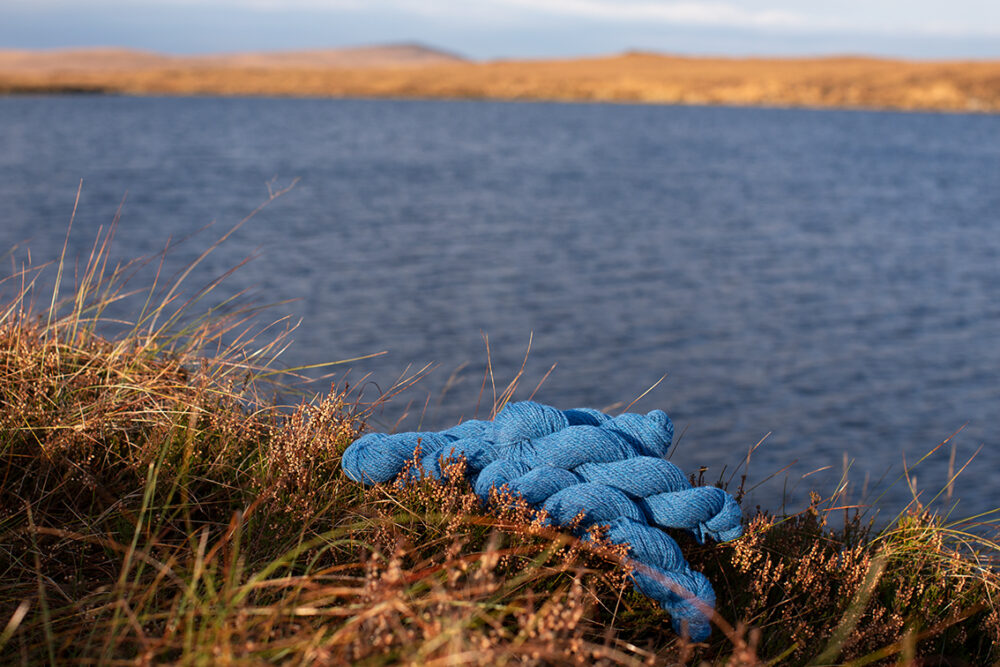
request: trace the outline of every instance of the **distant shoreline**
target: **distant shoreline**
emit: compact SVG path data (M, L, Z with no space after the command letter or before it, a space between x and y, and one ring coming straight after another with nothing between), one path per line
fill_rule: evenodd
M395 102L496 103L523 104L645 106L801 111L832 112L930 114L987 116L1000 114L1000 111L926 108L904 108L869 106L822 106L798 104L717 102L637 101L607 99L574 99L455 97L344 95L215 93L208 92L190 93L135 93L99 90L83 90L67 88L48 90L0 90L0 100L37 97L92 97L146 99L299 100L374 101Z
M1000 61L901 61L860 57L740 59L682 57L633 52L615 56L567 60L468 62L449 54L420 47L394 47L289 53L180 57L110 49L54 52L0 51L0 94L115 94L137 96L235 96L491 100L642 103L1000 113Z

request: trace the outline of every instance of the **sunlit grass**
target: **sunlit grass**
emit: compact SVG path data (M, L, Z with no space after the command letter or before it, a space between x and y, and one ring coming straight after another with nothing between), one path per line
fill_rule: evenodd
M224 308L204 306L222 281L189 291L183 283L190 272L163 286L158 269L145 292L129 287L137 266L156 266L156 258L112 268L108 261L112 231L98 239L82 270L71 270L65 256L53 266L56 288L43 298L34 293L44 268L20 267L2 285L6 294L0 319L0 662L107 664L409 663L428 664L576 663L653 664L707 661L714 664L896 664L921 656L950 658L957 665L995 662L1000 631L995 532L990 515L962 522L939 516L917 502L882 531L873 531L856 509L843 526L831 527L827 519L844 509L836 493L791 516L748 515L744 539L705 547L677 534L691 562L714 582L719 598L717 628L709 645L690 645L673 635L666 614L628 585L621 550L600 540L588 544L544 526L533 511L505 500L504 510L484 511L455 462L446 481L364 489L341 474L340 454L364 428L374 406L338 387L295 406L276 405L272 383L300 382L298 369L279 369L277 361L292 328L257 324L258 309L232 296ZM127 322L106 322L109 305L138 296L136 318ZM520 372L506 389L490 392L495 408L514 397ZM386 399L417 378L410 375L379 400Z

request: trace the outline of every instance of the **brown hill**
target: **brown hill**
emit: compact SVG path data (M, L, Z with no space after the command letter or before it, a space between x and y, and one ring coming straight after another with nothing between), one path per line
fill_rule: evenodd
M792 106L909 109L1000 112L1000 62L966 61L917 62L857 57L813 58L693 58L634 52L609 57L563 60L471 62L421 46L404 45L327 51L182 57L116 50L42 53L0 52L0 92L102 92L123 94L228 95L505 99Z
M374 67L424 65L464 62L464 58L451 53L417 44L395 44L383 46L358 47L339 49L309 50L282 52L263 52L224 54L203 57L197 59L200 64L212 66L241 67Z
M145 69L170 66L174 59L168 56L146 51L117 48L89 48L87 49L59 49L39 51L19 50L0 50L0 74L8 76L15 73L40 73L60 71L113 71Z
M107 71L128 71L188 67L215 68L362 67L376 67L452 63L465 61L460 56L418 44L389 44L391 45L292 51L258 52L185 56L169 56L141 50L113 48L60 49L39 51L21 50L0 50L0 73L82 71L97 73Z

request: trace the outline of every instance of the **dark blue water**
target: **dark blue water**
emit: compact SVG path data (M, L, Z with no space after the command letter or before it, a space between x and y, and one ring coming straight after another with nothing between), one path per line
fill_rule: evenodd
M384 410L382 422L391 424L411 399L417 416L430 395L424 426L442 427L474 412L487 358L481 332L488 333L497 384L507 383L518 369L531 332L535 336L520 397L525 399L551 364L559 363L535 398L561 406L626 406L666 373L668 377L632 409L664 408L684 433L672 459L689 470L708 465L710 479L741 462L748 448L771 432L749 466L753 481L797 460L782 481L763 486L753 499L771 508L814 487L830 492L847 460L853 461L851 499L858 500L865 477L895 479L903 467L966 424L955 440L959 465L982 444L986 447L958 483L959 515L1000 505L1000 436L1000 117L986 116L718 108L457 102L222 99L0 98L0 248L28 240L35 262L58 256L79 179L85 180L69 253L82 254L128 192L116 249L119 258L149 253L218 219L220 228L177 249L171 267L180 266L267 196L266 182L302 179L199 267L191 284L204 283L259 249L259 257L229 280L226 295L246 288L262 302L298 299L273 313L303 318L285 363L309 364L389 350L382 358L353 364L351 380L367 374L383 389L408 366L436 362L439 370ZM950 448L946 447L916 470L916 486L928 499L944 485ZM904 504L910 492L900 483L882 501L887 508ZM460 369L446 396L441 391L454 370Z

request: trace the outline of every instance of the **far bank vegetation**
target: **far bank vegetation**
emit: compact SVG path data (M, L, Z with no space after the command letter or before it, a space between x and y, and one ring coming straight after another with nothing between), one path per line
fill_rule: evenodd
M378 49L315 52L178 57L119 50L34 52L0 51L0 93L95 93L137 95L196 95L592 101L639 103L1000 112L1000 61L903 61L859 57L742 59L681 57L636 51L608 57L557 60L471 62L437 51L409 46Z

